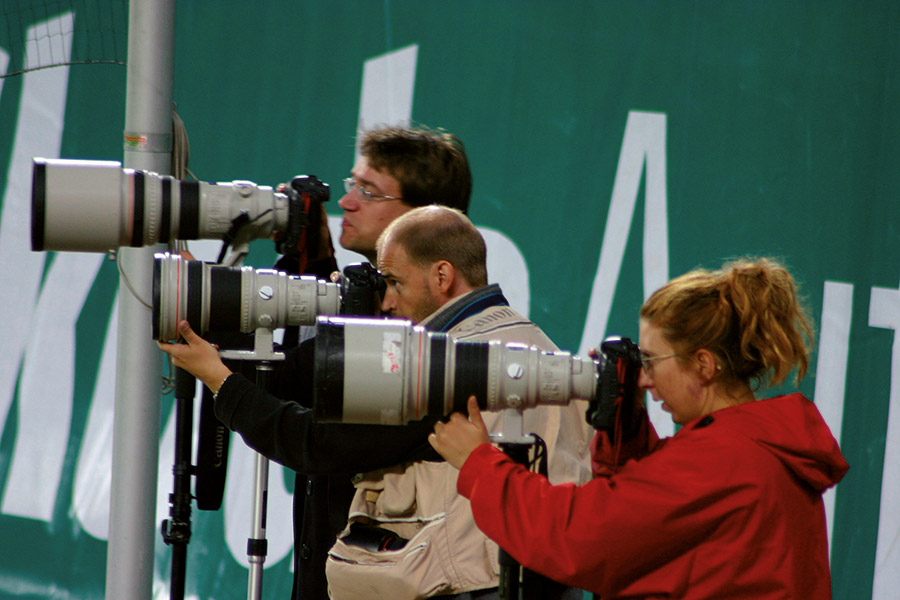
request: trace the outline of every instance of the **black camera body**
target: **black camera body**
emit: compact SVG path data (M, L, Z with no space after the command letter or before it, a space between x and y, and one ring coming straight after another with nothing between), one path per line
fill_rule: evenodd
M597 362L598 374L598 386L597 393L590 401L586 416L587 422L598 430L603 430L611 433L615 431L616 417L618 412L624 428L629 428L634 419L634 402L637 389L637 382L642 366L639 346L628 338L610 337L601 343L600 350L603 359Z
M345 315L368 316L375 316L379 314L381 301L386 287L385 282L378 270L370 263L354 263L345 267L339 283L341 292L341 307L340 314Z
M290 183L279 189L287 196L289 209L287 227L283 238L276 241L275 246L278 253L285 256L295 256L299 253L298 244L304 229L309 237L307 247L318 248L320 242L319 235L319 205L330 200L330 189L328 184L321 181L314 175L298 175L293 178Z

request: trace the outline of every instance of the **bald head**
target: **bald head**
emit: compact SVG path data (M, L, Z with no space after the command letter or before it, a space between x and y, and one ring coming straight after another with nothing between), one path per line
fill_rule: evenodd
M483 237L467 217L458 210L443 206L431 205L414 209L395 219L384 231L379 238L376 247L379 257L387 244L401 247L412 264L424 268L440 261L450 262L460 277L473 289L487 285L486 246Z

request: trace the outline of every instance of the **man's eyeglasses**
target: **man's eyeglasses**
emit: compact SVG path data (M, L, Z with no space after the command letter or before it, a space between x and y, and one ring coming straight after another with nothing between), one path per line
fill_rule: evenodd
M652 370L655 361L669 358L679 356L679 353L667 354L669 355L650 356L641 351L641 363L643 368L648 375Z
M361 201L365 203L376 201L378 202L388 200L402 200L402 197L397 197L385 195L375 194L370 191L365 187L356 183L352 177L348 177L343 179L345 191L348 194L355 190L356 190Z

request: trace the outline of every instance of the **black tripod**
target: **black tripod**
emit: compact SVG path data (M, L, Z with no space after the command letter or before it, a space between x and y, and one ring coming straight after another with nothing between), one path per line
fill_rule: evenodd
M183 600L185 591L187 547L191 537L191 476L202 470L199 465L196 469L191 463L193 408L196 380L190 373L178 368L175 379L175 451L173 471L174 478L173 491L170 495L170 518L163 521L161 529L164 542L172 547L172 558L170 580L170 600ZM268 475L268 459L257 453L255 466L251 529L247 550L250 571L248 585L248 599L257 600L261 599L263 565L267 554L266 526ZM272 331L261 327L256 332L253 350L224 350L219 353L223 359L255 361L256 367L256 382L260 389L268 389L273 361L283 360L284 355L273 350ZM221 471L205 479L203 490L198 477L198 507L207 510L219 510L224 483L224 466L228 461L222 460L217 468ZM222 440L216 442L218 454L227 456L227 435L223 426L216 421L217 427L222 430L211 435ZM211 404L204 402L204 406L211 414ZM206 417L215 421L213 414Z
M183 600L186 574L187 545L191 536L191 477L194 471L191 462L193 415L193 403L196 379L189 373L180 368L176 370L175 383L175 428L175 450L173 471L174 479L173 492L169 495L170 509L170 519L163 520L161 528L164 542L172 547L172 557L170 583L170 600Z
M250 565L248 581L248 600L260 600L262 596L262 583L263 567L267 553L266 526L269 461L258 452L255 457L254 478L254 493L251 520L251 531L247 547L248 560ZM219 353L223 359L244 360L253 360L256 366L256 385L263 390L268 390L270 377L273 370L273 362L284 360L284 353L274 351L272 330L264 328L257 328L255 334L253 350L224 350Z
M524 568L510 555L500 547L498 560L500 568L498 593L500 600L543 600L559 596L566 587L541 575ZM503 410L502 432L490 435L492 442L498 444L502 451L514 461L527 467L531 464L530 452L533 448L538 449L534 461L538 466L538 472L547 476L546 459L543 441L534 434L523 434L523 412L516 409Z

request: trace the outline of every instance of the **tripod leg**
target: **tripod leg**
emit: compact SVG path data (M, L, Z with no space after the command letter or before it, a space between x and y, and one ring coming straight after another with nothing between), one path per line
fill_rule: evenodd
M499 583L499 600L520 600L520 578L523 571L517 561L501 548L498 559L500 568ZM524 443L520 442L514 443L501 443L500 447L511 459L520 464L528 465L528 455L532 442Z
M519 564L507 553L500 548L498 557L500 569L498 591L499 600L519 600L520 581L519 581L521 569Z
M196 378L180 368L176 372L176 418L175 450L173 472L174 477L173 492L170 496L170 518L162 522L162 534L165 543L172 546L172 558L170 584L170 599L175 600L183 600L185 588L187 548L191 535L191 503L190 480L192 472L191 459L193 411L193 401Z
M262 593L262 580L263 568L267 552L266 526L267 504L268 470L269 464L267 459L261 455L257 453L255 467L255 491L251 529L251 535L248 541L247 553L250 566L248 589L248 599L253 600L260 600Z
M183 600L185 587L186 573L187 546L182 544L175 544L172 549L172 562L170 574L170 600Z
M248 586L248 600L261 600L263 567L267 551L266 528L267 501L269 462L263 455L257 453L255 465L255 493L253 501L251 531L247 551L250 568ZM268 390L269 376L272 371L272 365L267 361L261 361L256 364L256 383L262 390Z

